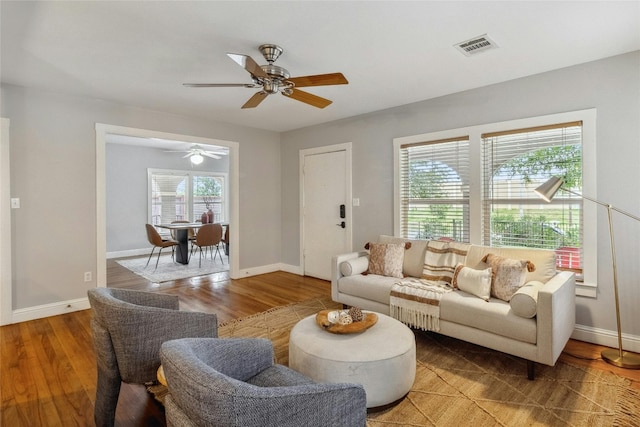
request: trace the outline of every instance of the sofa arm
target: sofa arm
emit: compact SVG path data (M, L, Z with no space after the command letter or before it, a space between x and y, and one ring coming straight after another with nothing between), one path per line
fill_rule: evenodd
M538 362L553 366L567 343L574 330L575 324L575 273L564 271L559 273L542 286L538 293L537 320L537 334Z
M345 261L363 256L367 256L369 252L363 251L353 252L345 254L338 255L333 257L332 260L331 288L331 293L333 301L338 301L338 281L342 276L340 269L340 264Z

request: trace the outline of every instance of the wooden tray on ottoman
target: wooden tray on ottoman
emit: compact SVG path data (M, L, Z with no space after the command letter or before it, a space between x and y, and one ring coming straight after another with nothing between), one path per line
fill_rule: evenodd
M336 323L331 323L328 319L328 314L333 311L348 311L346 310L338 310L326 309L317 313L316 318L316 323L323 329L329 332L337 334L349 334L361 332L376 324L378 317L374 312L363 312L363 320L349 324L343 325Z

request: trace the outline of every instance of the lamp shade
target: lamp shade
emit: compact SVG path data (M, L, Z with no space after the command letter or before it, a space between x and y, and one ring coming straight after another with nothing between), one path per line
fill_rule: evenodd
M561 187L563 183L562 179L554 176L549 179L533 191L541 198L547 202L550 202Z
M203 162L204 158L199 154L195 154L190 157L190 159L191 163L197 165L201 164Z

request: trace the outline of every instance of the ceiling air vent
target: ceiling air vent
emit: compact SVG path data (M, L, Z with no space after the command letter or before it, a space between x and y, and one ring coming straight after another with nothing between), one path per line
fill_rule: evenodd
M493 40L488 37L485 33L484 35L478 36L466 41L455 44L454 46L465 55L469 56L483 52L492 49L499 47Z

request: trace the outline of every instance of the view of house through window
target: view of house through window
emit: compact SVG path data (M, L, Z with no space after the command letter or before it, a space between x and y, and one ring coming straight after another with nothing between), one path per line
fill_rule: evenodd
M475 136L471 143L469 136L429 141L406 143L399 146L398 164L400 233L402 237L417 239L448 239L469 242L471 233L477 226L479 239L475 242L489 246L515 246L552 249L556 251L558 268L582 272L583 226L582 201L580 197L560 191L550 204L538 199L533 190L552 176L564 177L565 187L582 194L582 122L572 122L521 129L487 133ZM470 183L475 179L481 182L475 187L479 196L470 197ZM478 144L480 149L471 150L472 143ZM480 213L473 218L472 211Z
M214 222L227 222L227 213L226 174L214 173L149 169L150 223L154 225L181 220L185 220L193 222L200 220L202 214L212 210Z

